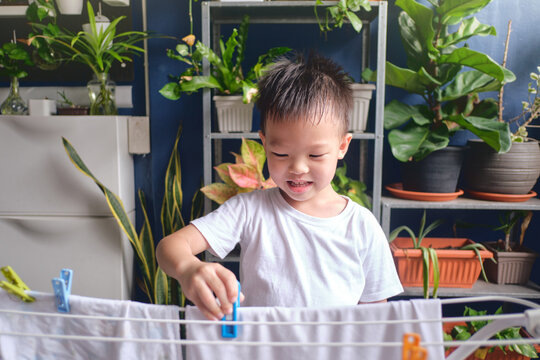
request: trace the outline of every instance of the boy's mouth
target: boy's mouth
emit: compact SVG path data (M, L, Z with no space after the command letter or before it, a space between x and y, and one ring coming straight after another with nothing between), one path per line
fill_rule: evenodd
M306 188L310 186L313 182L311 181L295 181L289 180L291 181L287 181L287 183L292 191L297 192L301 192L306 190Z

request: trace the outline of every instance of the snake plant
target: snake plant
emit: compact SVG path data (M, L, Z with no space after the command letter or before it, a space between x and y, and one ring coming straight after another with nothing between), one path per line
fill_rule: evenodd
M155 253L155 245L147 210L145 196L140 189L138 195L144 220L139 235L130 220L120 198L96 178L85 164L71 143L67 139L62 138L64 147L73 164L83 173L92 179L104 194L109 207L118 224L127 237L134 251L142 277L138 283L150 302L156 304L175 304L185 306L185 298L177 281L164 273L157 264ZM181 133L181 126L178 131L165 175L165 192L162 205L161 218L163 235L165 236L174 232L185 226L181 212L183 201L183 194L182 190L180 160L178 152L178 145ZM193 198L191 213L191 219L200 216L202 208L202 195L198 191Z

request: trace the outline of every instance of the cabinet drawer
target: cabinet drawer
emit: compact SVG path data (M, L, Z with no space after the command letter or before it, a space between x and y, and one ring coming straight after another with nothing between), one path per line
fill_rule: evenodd
M37 291L52 292L51 278L58 277L62 268L69 268L73 270L72 293L85 296L116 299L129 299L131 294L133 259L133 253L129 243L120 230L114 218L110 217L46 217L15 216L11 217L0 217L0 266L10 265L30 288Z
M133 161L128 152L127 127L127 117L104 116L50 116L46 117L26 116L0 116L0 173L0 215L12 214L29 215L90 215L109 216L110 212L102 193L92 180L84 175L72 164L63 147L62 136L69 140L92 172L102 183L122 198L127 211L133 211L135 199L133 179Z

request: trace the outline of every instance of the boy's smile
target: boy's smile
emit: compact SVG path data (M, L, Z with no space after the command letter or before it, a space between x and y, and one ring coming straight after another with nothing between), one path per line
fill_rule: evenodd
M345 204L342 198L335 193L330 184L334 176L338 159L342 159L346 152L351 138L350 134L342 136L338 130L338 126L334 121L323 119L317 126L303 119L284 123L268 121L265 134L260 133L261 139L265 147L270 175L279 188L286 201L297 210L316 216L324 217L337 215L343 208Z

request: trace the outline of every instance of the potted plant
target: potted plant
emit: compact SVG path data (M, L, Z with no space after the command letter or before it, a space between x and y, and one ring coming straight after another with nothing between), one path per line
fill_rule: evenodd
M485 7L491 1L450 0L430 1L431 6L426 6L415 0L396 0L396 5L402 9L398 19L401 36L407 58L407 68L386 62L386 84L406 90L410 93L419 95L422 100L419 104L409 105L394 99L385 106L385 129L389 130L388 139L393 156L402 163L403 185L404 190L415 191L453 193L456 189L462 158L462 148L449 147L450 138L459 130L468 130L479 137L498 152L506 152L510 146L510 132L507 124L496 121L496 104L492 101L480 100L478 93L497 90L505 83L515 80L514 74L498 64L487 55L459 44L474 36L496 35L495 27L480 23L476 18L470 16ZM364 79L375 80L375 73L368 68L363 72ZM431 159L436 160L426 165Z
M362 22L355 13L361 11L359 10L371 11L371 7L368 0L340 0L334 5L326 7L324 21L319 18L317 10L317 6L324 4L321 0L316 0L314 11L320 30L325 33L333 29L342 27L345 20L348 20L353 28L358 33L360 33L362 26Z
M94 78L88 83L90 102L90 115L114 115L118 113L115 100L115 83L109 77L109 70L116 61L121 62L132 61L131 55L144 52L144 49L137 46L135 44L151 37L147 32L131 31L117 33L117 24L125 18L125 15L114 19L104 30L96 25L95 15L91 4L87 1L88 18L90 26L90 32L82 31L74 32L60 27L53 22L46 25L41 23L43 13L40 11L36 2L30 4L26 15L30 18L32 27L40 33L28 38L28 45L32 44L40 39L44 39L53 44L62 57L60 61L75 61L86 65L92 70ZM36 18L34 14L42 14Z
M533 214L532 211L515 210L505 212L499 217L500 225L493 230L502 231L506 237L495 242L484 242L485 247L493 252L496 263L487 263L485 267L488 278L491 281L498 284L526 284L529 280L533 265L539 254L528 248L523 245L525 233L530 223ZM519 241L512 242L511 239L515 226L521 222L520 228Z
M271 64L274 58L288 52L290 48L282 47L272 48L265 54L259 56L257 61L244 76L242 65L245 55L249 16L244 16L239 29L233 29L232 33L225 43L221 38L219 43L221 55L216 54L212 49L198 40L195 45L195 51L191 51L190 47L196 42L194 35L189 35L182 40L187 44L178 44L175 51L167 50L167 54L170 58L178 60L191 66L179 76L173 77L174 81L166 84L160 91L163 96L172 100L178 100L183 92L190 94L204 88L215 89L218 95L214 96L218 115L219 130L225 132L240 131L238 132L251 131L253 100L257 93L256 80L260 78L267 66ZM211 65L211 75L202 75L202 61L204 57ZM239 119L241 114L243 120Z
M58 101L57 112L58 115L88 115L89 109L87 106L75 105L66 95L64 91L58 92L58 94L62 99Z
M103 193L111 211L122 230L126 235L134 251L141 276L137 281L142 290L147 295L149 303L160 304L172 304L185 306L185 298L177 281L164 273L158 265L156 259L153 235L147 210L145 195L140 189L138 194L143 216L143 223L138 235L126 212L120 199L95 177L85 164L71 143L66 139L62 137L63 145L69 158L78 169L93 180ZM178 130L165 175L165 189L161 211L161 219L163 236L169 235L186 225L181 213L182 205L181 187L181 170L179 160L178 148L182 127ZM202 197L200 192L196 192L192 201L191 220L199 217L202 211Z
M335 175L331 183L332 187L338 194L348 196L350 199L364 207L371 209L371 203L369 198L365 192L366 190L366 185L361 181L352 179L346 176L347 166L345 162L343 162L343 166L337 168Z
M405 286L423 286L424 297L429 298L429 286L433 286L433 295L435 299L439 287L460 287L469 288L473 286L481 272L483 277L487 281L483 265L484 259L493 259L493 254L487 250L483 245L464 238L426 238L427 234L440 225L443 221L437 220L426 227L426 211L424 210L417 237L409 226L403 225L393 230L389 236L390 246L401 282ZM396 237L404 230L409 233L410 238L402 237Z
M481 360L495 360L500 359L523 360L533 358L538 358L538 351L540 351L540 346L529 344L515 344L515 345L491 347L481 347L465 359L470 360L480 359ZM490 321L482 320L473 320L468 322L446 323L443 324L443 336L445 341L466 341L475 333L480 329L487 325ZM522 327L510 327L496 333L492 338L503 340L529 338L530 336ZM462 316L483 316L487 314L487 310L479 311L466 306ZM502 307L499 307L494 314L502 314ZM454 349L448 348L445 355L450 355Z
M265 179L263 172L264 165L266 161L266 155L263 147L259 142L242 138L241 154L232 153L235 157L235 163L223 163L214 167L215 170L222 182L216 182L201 188L202 193L218 204L222 204L231 197L239 193L249 192L258 189L263 189L275 187L276 185L271 178Z
M8 96L0 106L0 113L4 115L22 115L27 114L28 107L22 98L19 93L19 79L25 77L29 74L24 70L26 66L32 66L33 63L25 46L16 42L14 41L2 44L0 48L0 78L5 77L10 78L10 88Z
M480 141L472 140L468 142L469 148L468 155L464 165L464 174L465 186L471 196L500 201L524 201L537 194L532 190L540 174L540 149L538 141L528 136L527 127L532 125L531 123L540 116L540 97L538 93L540 86L540 65L536 71L530 74L531 81L528 85L528 100L523 102L523 109L521 114L507 122L519 125L513 135L510 150L505 154L497 153ZM502 106L499 106L499 120L503 122L503 115ZM499 97L499 104L502 104L502 88ZM506 49L509 45L507 40Z

